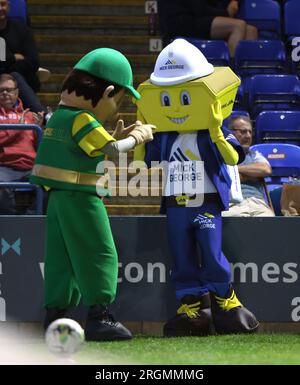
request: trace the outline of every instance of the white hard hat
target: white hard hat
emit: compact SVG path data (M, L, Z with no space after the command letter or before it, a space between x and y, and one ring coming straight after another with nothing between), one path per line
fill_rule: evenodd
M161 51L156 61L154 71L149 78L151 82L156 85L173 85L182 83L201 77L206 76L214 72L214 68L212 64L210 64L200 50L184 39L176 39Z

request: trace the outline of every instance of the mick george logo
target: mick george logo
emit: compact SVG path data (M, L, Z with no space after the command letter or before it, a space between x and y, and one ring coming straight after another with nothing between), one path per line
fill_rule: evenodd
M144 196L156 197L161 196L183 196L195 197L192 199L188 199L186 206L193 207L198 207L203 204L204 188L204 162L199 160L190 160L182 154L183 158L176 151L174 161L152 161L149 168L145 162L141 161L132 161L128 165L127 154L120 154L116 165L112 160L106 160L98 163L96 172L99 176L96 186L98 196L105 196L109 194L112 197L118 196L122 197L129 196L133 197Z
M161 72L162 71L167 70L179 69L183 70L185 66L183 65L185 64L177 64L176 60L174 59L168 59L164 65L159 68Z
M204 213L203 215L199 214L196 217L193 222L196 223L198 223L200 227L200 229L210 228L211 229L215 229L216 227L215 223L213 221L214 217L212 214L208 213Z

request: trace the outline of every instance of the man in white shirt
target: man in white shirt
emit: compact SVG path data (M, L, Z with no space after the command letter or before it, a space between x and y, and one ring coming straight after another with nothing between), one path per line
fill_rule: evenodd
M253 129L250 119L245 116L234 116L229 122L229 129L231 130L242 146L246 154L245 160L236 167L238 167L241 184L243 199L240 203L231 202L229 210L222 213L222 216L248 217L257 216L274 216L274 213L266 201L263 181L264 177L270 176L273 173L271 167L268 161L260 152L251 150Z

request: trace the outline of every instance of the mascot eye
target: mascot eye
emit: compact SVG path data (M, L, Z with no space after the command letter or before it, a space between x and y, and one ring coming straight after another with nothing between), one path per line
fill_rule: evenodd
M165 91L161 93L161 105L164 106L170 106L171 104L171 102L170 97L168 92Z
M181 100L181 104L184 105L190 105L191 103L191 99L188 91L182 91L181 94L180 98Z

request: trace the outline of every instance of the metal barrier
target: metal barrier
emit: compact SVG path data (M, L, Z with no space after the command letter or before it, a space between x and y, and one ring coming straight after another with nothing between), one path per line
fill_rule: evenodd
M11 182L0 182L0 188L11 188L16 190L19 189L24 189L27 191L35 191L36 195L36 214L40 216L43 212L43 190L41 187L34 185L29 182L18 182L15 181ZM40 126L32 124L0 124L0 130L32 130L36 133L37 137L36 148L37 149L42 139L43 132Z

